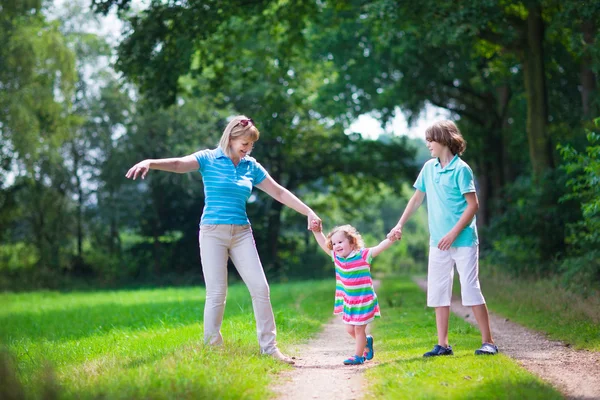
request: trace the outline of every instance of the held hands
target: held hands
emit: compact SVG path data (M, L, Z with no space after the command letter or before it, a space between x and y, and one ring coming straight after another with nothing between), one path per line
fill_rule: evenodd
M308 229L315 232L320 232L322 229L322 222L320 218L313 212L311 211L308 215Z
M321 222L320 224L317 220L313 220L310 225L309 229L314 232L321 232L322 230Z
M145 179L145 177L150 169L150 160L145 160L136 164L132 167L130 168L126 174L126 178L132 179L134 180L140 175L142 179Z
M401 240L402 234L402 227L397 226L393 228L392 229L389 233L388 232L387 239L391 241Z

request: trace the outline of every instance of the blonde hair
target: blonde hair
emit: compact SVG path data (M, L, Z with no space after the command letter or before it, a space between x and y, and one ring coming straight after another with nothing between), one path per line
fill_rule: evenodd
M247 139L253 142L257 141L259 139L260 133L252 121L247 117L243 115L237 115L228 124L224 130L221 138L219 142L219 146L224 153L229 157L231 157L230 145L231 141L240 138L247 137ZM246 126L242 126L240 122L246 120L250 121Z
M329 250L333 250L333 246L331 238L335 234L339 232L343 232L348 239L353 250L357 250L364 247L364 241L357 229L350 225L344 225L333 228L328 234L326 238L326 245Z
M467 143L455 123L449 120L445 120L435 123L428 128L427 128L425 133L427 141L434 141L448 147L453 155L462 155L466 148Z

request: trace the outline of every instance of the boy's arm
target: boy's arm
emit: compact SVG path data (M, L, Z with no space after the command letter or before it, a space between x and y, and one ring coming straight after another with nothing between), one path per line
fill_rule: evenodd
M393 244L392 240L386 238L382 241L376 246L372 248L371 249L371 257L374 257L373 258L377 256L382 252L387 249Z
M459 220L451 230L451 231L442 238L439 242L437 247L441 250L448 250L457 237L462 231L466 226L470 224L478 210L479 206L477 195L474 191L469 193L465 193L464 195L467 202L467 207L461 216Z
M416 189L415 192L407 204L403 213L401 217L395 227L388 233L387 238L391 240L397 240L401 239L403 226L417 210L423 202L426 193Z

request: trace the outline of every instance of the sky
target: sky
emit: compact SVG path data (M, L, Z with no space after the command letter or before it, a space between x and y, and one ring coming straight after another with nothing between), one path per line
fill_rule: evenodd
M360 116L352 123L346 133L357 132L366 138L375 139L382 133L392 133L398 136L406 135L412 138L423 138L425 129L428 126L435 120L448 117L448 111L429 104L413 126L408 126L407 122L398 107L395 111L395 116L390 124L383 128L380 122L372 115L368 114L364 114ZM105 16L98 15L99 21L99 26L90 26L88 30L103 35L111 45L115 46L119 41L122 26L122 22L119 20L114 11ZM57 12L60 13L61 6L73 0L54 0L54 4ZM133 0L132 3L134 8L143 8L148 0ZM77 0L89 4L91 0Z

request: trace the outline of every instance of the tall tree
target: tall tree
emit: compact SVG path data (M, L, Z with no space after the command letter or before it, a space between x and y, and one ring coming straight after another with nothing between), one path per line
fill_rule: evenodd
M274 178L290 190L295 191L336 173L354 175L362 179L349 183L365 185L378 180L399 180L411 169L409 152L402 143L383 144L363 141L358 137L349 137L344 134L342 125L333 125L314 108L317 88L330 72L327 67L313 64L306 48L304 33L307 17L319 11L315 2L298 2L293 9L276 2L258 2L248 3L234 1L208 7L206 13L216 18L197 19L200 4L153 4L139 16L131 19L132 29L119 48L119 65L133 81L139 83L144 94L168 104L175 100L178 93L186 93L190 96L212 100L216 107L250 115L263 133L254 153ZM283 205L261 196L257 204L261 216L266 219L261 230L268 262L277 270ZM393 169L396 175L383 175L381 171ZM249 206L251 214L257 209Z

